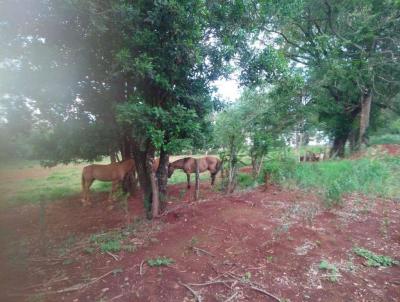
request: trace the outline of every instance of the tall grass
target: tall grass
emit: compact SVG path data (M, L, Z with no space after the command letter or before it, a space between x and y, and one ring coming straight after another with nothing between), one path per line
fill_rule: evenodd
M341 202L343 194L354 192L364 193L368 195L392 198L396 198L400 196L400 189L397 183L400 175L400 158L392 157L387 157L378 160L376 159L365 158L357 160L326 161L314 163L299 163L293 158L287 157L279 161L270 161L265 165L264 170L270 173L273 180L284 185L292 185L304 189L313 189L323 194L328 205L339 203Z
M382 134L384 135L375 136L371 136L369 140L369 142L371 145L384 144L400 144L400 134Z

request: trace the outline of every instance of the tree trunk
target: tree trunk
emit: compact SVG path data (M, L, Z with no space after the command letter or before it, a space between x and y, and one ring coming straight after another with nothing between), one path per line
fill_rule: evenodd
M140 185L142 190L143 196L144 205L146 210L147 219L151 219L152 217L151 213L152 207L151 205L153 200L151 175L152 167L149 168L150 162L153 157L154 160L154 151L151 150L143 151L135 147L134 157Z
M367 141L366 132L369 125L370 118L370 114L372 99L372 93L370 90L366 89L363 94L361 98L361 105L360 124L360 128L358 141L359 147L363 144L367 144Z
M199 198L199 170L198 159L195 159L195 164L196 168L195 175L195 200L197 201Z
M263 160L264 156L265 155L254 155L254 153L251 157L252 165L252 175L253 179L257 179L260 173Z
M161 150L160 153L160 157L159 164L156 175L157 176L158 186L160 204L160 208L162 211L165 207L165 203L167 195L168 172L169 156L169 154L163 150Z
M126 176L123 181L122 187L124 192L128 192L131 194L129 195L134 195L137 190L138 184L137 168L136 164L136 160L132 155L132 145L129 138L125 136L121 144L121 156L122 161L124 160L133 158L134 159L136 168L131 175ZM118 158L117 154L113 153L116 159Z
M237 164L238 160L235 148L234 146L231 146L231 148L229 156L229 162L228 181L227 192L230 193L232 193L235 189L236 185L237 169Z
M111 151L110 152L110 162L112 163L116 163L117 162L116 157L116 156L115 152Z
M257 157L255 153L256 152L250 152L251 159L252 171L252 175L253 179L255 179L257 172Z
M155 218L159 216L160 212L160 203L158 186L156 178L156 174L151 169L150 179L151 183L152 195L152 218Z
M349 145L351 153L355 152L358 148L357 143L357 137L356 130L353 129L350 133L349 136Z
M297 146L298 160L301 161L301 148L303 144L303 132L301 131L299 131L299 138Z
M334 138L333 146L332 147L330 153L330 158L338 157L343 158L345 155L345 146L348 136L349 135L342 135Z

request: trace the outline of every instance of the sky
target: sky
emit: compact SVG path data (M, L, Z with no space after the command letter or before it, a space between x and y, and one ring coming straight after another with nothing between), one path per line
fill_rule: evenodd
M214 82L214 83L218 90L216 94L224 100L229 102L233 102L237 100L240 97L241 89L236 79L222 79Z

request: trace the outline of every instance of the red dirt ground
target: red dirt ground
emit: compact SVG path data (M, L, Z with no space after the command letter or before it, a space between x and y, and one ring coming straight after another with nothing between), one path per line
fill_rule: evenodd
M381 155L399 156L400 154L400 145L398 144L383 144L379 145L375 145L370 147L366 150L364 150L357 152L350 157L352 159L358 159L364 157L367 153L371 156L383 156Z
M230 195L223 195L212 190L208 184L201 183L201 200L193 202L193 191L186 191L184 184L169 186L169 202L164 216L152 222L145 220L143 210L138 196L129 199L129 216L137 219L133 230L125 228L128 222L124 211L119 208L109 211L101 200L107 197L101 194L96 196L97 200L91 208L83 208L76 198L48 204L44 215L45 227L40 222L40 207L31 205L4 210L0 213L0 240L2 248L0 254L0 285L1 301L190 301L195 301L193 294L183 284L189 285L203 301L277 301L265 294L265 290L284 301L400 301L400 266L376 268L366 266L363 259L353 253L352 248L356 246L364 247L378 254L388 255L396 259L400 259L400 204L390 200L370 199L355 194L347 197L343 207L330 210L324 209L317 197L307 192L283 190L273 185L266 192L262 187ZM98 251L87 253L90 235L125 229L124 244L134 245L136 250L109 254ZM167 267L150 267L145 261L164 255L175 262ZM330 281L329 272L319 269L320 260L327 260L338 269L337 281Z

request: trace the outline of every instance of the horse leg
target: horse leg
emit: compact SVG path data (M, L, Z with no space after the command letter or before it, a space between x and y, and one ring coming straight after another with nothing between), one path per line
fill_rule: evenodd
M211 180L211 186L213 186L215 181L216 173L214 173L210 172Z
M82 185L82 197L81 201L83 206L85 206L87 201L87 196L86 183L85 179L82 174L82 181L81 179Z
M82 202L84 206L89 205L91 204L90 197L89 198L90 187L92 184L94 180L95 179L86 180L88 179L83 179L82 182L84 197L83 195L83 200Z
M113 181L112 182L112 186L108 201L110 204L113 203L113 194L114 194L119 183L119 181L117 180Z
M185 173L187 174L187 188L190 189L190 174L189 173Z

